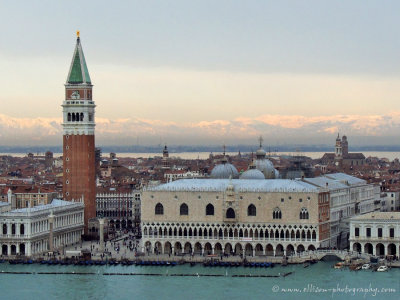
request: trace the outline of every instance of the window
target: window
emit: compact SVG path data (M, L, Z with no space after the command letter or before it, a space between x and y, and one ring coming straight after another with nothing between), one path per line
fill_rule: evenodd
M228 208L227 212L226 213L226 218L234 219L235 217L235 212L232 208Z
M252 204L251 203L248 207L247 213L248 211L248 216L256 216L256 207Z
M382 236L382 228L378 228L378 237L381 238Z
M366 228L366 235L367 237L371 237L371 228Z
M180 215L188 215L188 208L187 204L183 203L180 207Z
M20 227L20 234L23 235L24 235L24 224L21 224Z
M359 237L359 228L357 227L355 227L355 237Z
M394 228L390 228L389 232L390 230L390 238L394 238Z
M206 215L214 215L214 206L212 204L208 204L206 207Z
M3 224L3 234L7 234L7 224Z
M300 197L299 202L302 202L302 198L301 199Z
M309 219L309 214L307 209L306 208L302 208L300 212L300 219Z
M89 122L92 122L93 120L93 114L89 113Z
M155 207L155 214L158 215L162 215L164 214L163 205L160 203L158 203Z
M281 198L281 202L284 202L284 198Z
M280 209L279 208L275 208L273 212L273 219L280 219L282 218L282 214Z
M12 231L11 234L15 235L16 233L16 228L15 224L12 224L11 231Z

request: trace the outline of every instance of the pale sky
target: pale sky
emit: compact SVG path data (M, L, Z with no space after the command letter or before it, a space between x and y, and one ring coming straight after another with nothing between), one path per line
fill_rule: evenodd
M400 1L260 1L148 1L0 1L0 76L2 91L0 95L0 145L61 144L61 106L64 94L64 87L76 40L75 30L80 30L83 48L94 88L97 123L96 139L98 144L135 144L138 137L144 143L164 142L177 144L198 143L256 143L257 136L264 135L267 144L289 144L303 141L313 143L333 143L337 130L365 144L384 143L393 144L400 139Z

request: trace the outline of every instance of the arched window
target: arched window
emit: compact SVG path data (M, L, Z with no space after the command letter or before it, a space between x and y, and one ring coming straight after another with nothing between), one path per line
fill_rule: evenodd
M255 205L251 204L248 206L248 208L247 213L248 211L248 216L256 216L256 209Z
M75 113L72 113L72 120L73 122L76 121L75 117Z
M214 215L214 206L212 204L208 204L206 207L206 215Z
M180 210L180 215L188 215L188 210L189 212L187 204L183 203L182 205L181 203Z
M84 117L84 114L82 113L80 113L80 121L83 121Z
M16 233L16 228L15 224L12 224L11 229L12 232L11 232L14 236Z
M24 235L24 224L21 224L20 227L20 234L23 235Z
M68 121L71 121L71 113L68 113L67 118Z
M309 214L307 209L306 208L302 208L300 212L300 219L309 219Z
M282 218L282 214L280 209L279 208L275 208L273 212L273 219L280 219Z
M157 205L155 207L155 214L158 215L162 215L164 214L163 205L161 203L157 203Z
M7 234L7 224L3 224L3 234Z
M234 219L235 217L235 212L232 208L228 208L228 210L226 212L226 218L229 218Z

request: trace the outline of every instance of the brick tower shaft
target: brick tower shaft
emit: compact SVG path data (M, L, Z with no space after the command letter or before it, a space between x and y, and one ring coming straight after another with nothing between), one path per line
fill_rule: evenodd
M95 123L95 106L92 96L92 85L80 41L79 35L78 35L70 69L65 87L65 99L62 106L63 108L63 199L70 201L83 201L85 205L84 212L85 234L88 234L88 220L96 217L95 195L95 137L94 133Z

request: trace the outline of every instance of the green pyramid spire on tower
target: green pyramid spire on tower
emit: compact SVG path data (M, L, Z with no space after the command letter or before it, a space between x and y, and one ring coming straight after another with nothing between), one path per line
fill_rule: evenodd
M86 63L81 44L80 42L79 31L77 33L77 41L70 69L67 80L67 84L91 84L91 81Z

